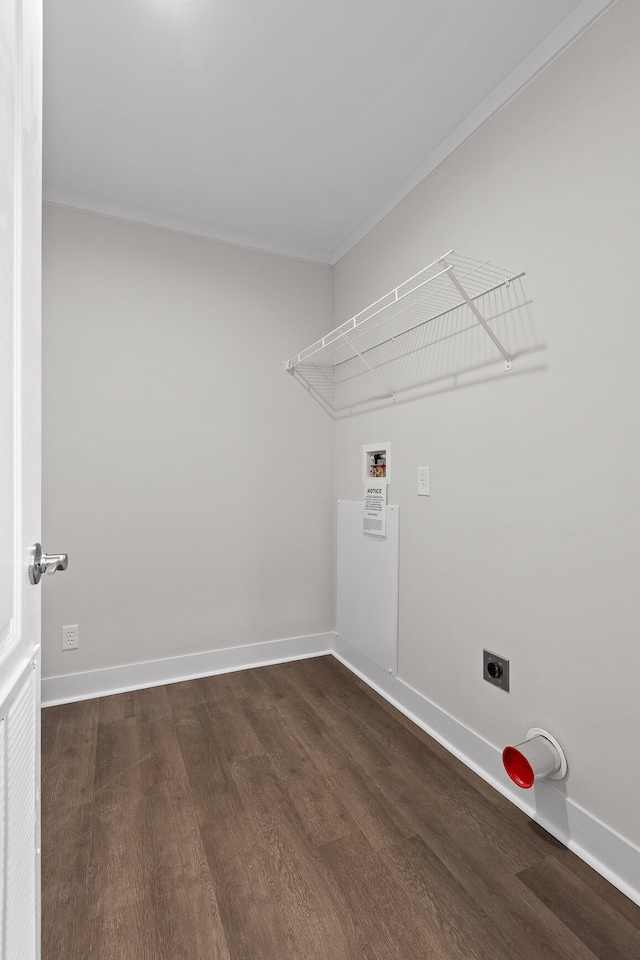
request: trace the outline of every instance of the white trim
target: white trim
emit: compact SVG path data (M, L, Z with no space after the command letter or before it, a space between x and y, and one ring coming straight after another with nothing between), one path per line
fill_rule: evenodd
M640 905L640 848L561 793L555 785L540 781L529 791L518 790L504 772L500 750L422 695L401 679L388 673L333 633L322 634L272 641L57 677L42 679L42 707L49 706L265 665L331 654L378 693L577 855L634 902Z
M143 207L69 190L43 183L43 200L46 204L71 208L100 215L195 236L259 251L302 260L332 265L334 261L331 251L296 244L217 225Z
M323 633L314 635L270 641L152 661L119 666L56 677L42 678L42 707L104 696L207 676L328 654L333 650L334 633Z
M349 669L502 794L582 859L635 903L640 905L640 848L616 832L576 803L566 797L553 785L543 781L537 782L532 789L524 791L516 787L504 772L500 750L469 729L399 678L391 675L336 636L333 655Z
M387 217L438 167L481 127L511 101L596 20L613 4L616 0L584 0L560 24L491 91L477 106L386 199L342 244L333 251L332 264L336 264Z

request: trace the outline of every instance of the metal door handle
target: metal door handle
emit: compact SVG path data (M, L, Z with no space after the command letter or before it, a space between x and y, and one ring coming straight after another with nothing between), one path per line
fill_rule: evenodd
M37 543L31 547L28 565L29 579L32 585L37 585L44 573L51 575L57 572L66 570L68 566L68 554L43 554L41 545Z

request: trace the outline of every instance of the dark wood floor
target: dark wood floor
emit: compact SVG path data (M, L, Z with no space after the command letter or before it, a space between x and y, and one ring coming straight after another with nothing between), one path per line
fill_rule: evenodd
M193 681L43 710L43 960L389 960L637 960L640 956L640 909L565 849L329 656Z

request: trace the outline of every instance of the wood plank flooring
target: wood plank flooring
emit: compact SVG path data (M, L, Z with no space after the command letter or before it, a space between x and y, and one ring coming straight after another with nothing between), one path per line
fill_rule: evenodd
M595 960L637 960L640 956L640 909L542 830L330 657L322 657L45 709L42 716L43 834L42 846L43 960Z

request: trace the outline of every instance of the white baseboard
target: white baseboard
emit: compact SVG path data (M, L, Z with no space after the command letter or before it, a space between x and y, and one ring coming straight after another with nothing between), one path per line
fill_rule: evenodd
M42 703L43 707L228 672L282 662L332 654L378 693L586 862L634 902L640 905L640 848L610 828L547 782L540 782L526 792L516 787L505 774L499 749L472 731L396 676L388 673L333 633L314 635L267 642L50 678L42 679Z
M500 750L469 729L396 676L389 674L339 637L335 637L333 655L383 697L544 828L637 904L640 905L640 848L610 828L547 782L541 781L526 791L516 787L504 772Z
M333 632L265 642L146 662L132 664L42 679L42 707L99 697L217 674L329 654L332 650L335 636Z

